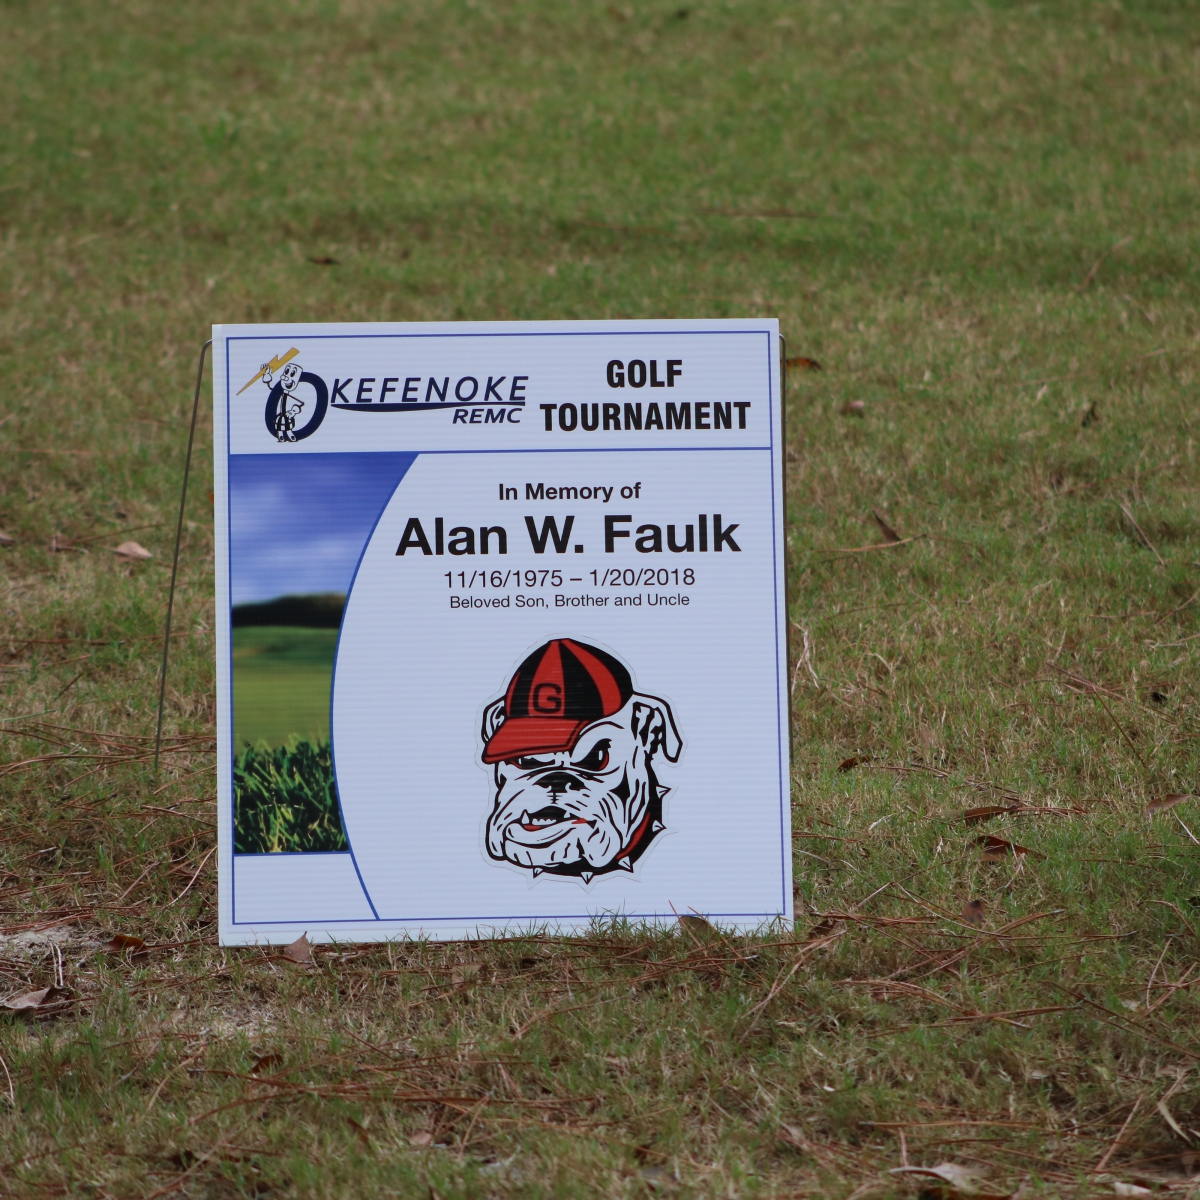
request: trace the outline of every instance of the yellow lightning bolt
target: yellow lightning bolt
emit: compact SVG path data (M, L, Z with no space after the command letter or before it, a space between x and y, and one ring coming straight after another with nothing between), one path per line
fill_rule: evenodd
M275 372L286 364L299 353L298 348L292 348L281 357L272 357L269 363L265 364L237 394L241 394L264 376L268 372Z

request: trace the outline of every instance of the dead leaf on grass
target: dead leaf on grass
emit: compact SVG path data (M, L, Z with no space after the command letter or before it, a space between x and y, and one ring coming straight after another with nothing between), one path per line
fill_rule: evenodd
M433 1138L432 1133L426 1130L422 1130L410 1135L409 1140L410 1145L421 1147L431 1146Z
M340 265L340 261L330 256L310 256L309 262L315 265L327 266Z
M143 950L146 944L144 939L134 935L115 933L108 942L101 949L111 953L120 953L126 951L134 953Z
M819 371L823 369L822 365L816 360L808 357L800 356L785 359L787 368L794 368Z
M961 914L963 922L982 927L985 916L985 907L983 901L977 899L964 902Z
M269 1069L283 1065L284 1059L282 1053L271 1051L258 1056L250 1068L250 1074L258 1075Z
M451 983L457 986L477 977L482 969L482 964L478 962L468 962L454 965L451 970Z
M1151 815L1168 810L1187 800L1194 798L1194 794L1186 793L1168 793L1149 802L1146 809L1147 815Z
M903 540L900 534L892 527L872 508L871 515L879 528L886 542L893 543L897 543Z
M847 772L858 766L867 764L872 761L870 757L864 756L852 756L839 763L838 772Z
M4 1006L14 1011L23 1011L37 1008L44 1003L54 988L44 988L22 994L4 1001Z
M297 940L283 948L283 956L290 961L299 964L307 964L313 961L311 946L307 939L306 934L302 934Z
M1023 846L989 834L983 834L975 838L975 843L983 848L982 858L984 862L999 862L1011 854L1019 857L1044 858L1044 856Z
M67 990L53 986L25 993L3 1001L3 1006L21 1015L30 1015L59 1007L58 1001L69 994Z
M889 1173L893 1175L916 1176L922 1181L931 1180L932 1184L926 1183L923 1188L924 1192L950 1200L960 1197L975 1200L1010 1200L1013 1192L999 1190L995 1185L981 1179L967 1168L955 1163L943 1163L933 1167L923 1167L905 1166L892 1169Z
M717 930L705 918L695 915L685 914L678 917L679 923L684 930L694 935L705 936L713 936L717 934Z
M860 400L855 400L847 402L839 411L843 415L853 415L861 417L865 417L865 403Z
M1018 806L982 806L966 810L963 815L963 820L968 824L980 822L996 816L1010 814L1017 811Z
M7 546L15 545L15 539L9 535L1 531L0 530L0 545Z
M147 560L153 557L151 552L132 539L122 543L112 551L115 555L127 561L136 561Z
M1145 1196L1154 1194L1152 1189L1137 1184L1115 1181L1113 1184L1113 1190L1116 1195L1121 1196Z

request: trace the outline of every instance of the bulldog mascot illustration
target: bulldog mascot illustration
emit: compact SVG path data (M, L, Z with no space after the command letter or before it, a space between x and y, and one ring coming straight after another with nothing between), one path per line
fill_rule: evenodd
M615 657L598 648L570 639L555 639L538 648L518 668L503 697L487 706L482 723L483 762L494 767L495 802L485 830L489 856L532 871L577 878L589 884L594 876L621 870L629 871L663 829L662 800L669 790L658 783L652 763L660 753L670 762L677 762L683 746L667 702L635 691L629 671Z

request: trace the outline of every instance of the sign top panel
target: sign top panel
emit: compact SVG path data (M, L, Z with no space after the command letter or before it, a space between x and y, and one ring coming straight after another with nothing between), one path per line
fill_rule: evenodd
M218 392L228 395L227 443L230 454L536 449L568 450L759 447L771 443L771 403L778 395L777 321L773 319L726 320L216 326Z

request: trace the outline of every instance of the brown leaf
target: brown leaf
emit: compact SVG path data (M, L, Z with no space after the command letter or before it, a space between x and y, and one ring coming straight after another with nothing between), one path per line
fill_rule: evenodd
M901 535L894 530L873 508L871 514L874 520L881 531L886 542L895 543L902 541Z
M848 772L860 765L864 765L869 763L873 760L867 756L852 756L842 761L837 768L839 772Z
M22 994L4 1001L4 1006L14 1011L23 1011L35 1009L42 1005L55 989L51 988L45 988Z
M3 1001L3 1006L21 1015L31 1015L40 1011L52 1010L59 1006L53 1002L68 995L67 989L61 989L53 986L25 993Z
M1186 793L1170 793L1157 798L1148 803L1146 810L1148 816L1168 810L1187 800L1194 798L1194 794Z
M1016 811L1018 806L984 806L966 810L963 815L964 821L969 824L983 821L993 817L1012 813Z
M843 415L853 415L861 417L865 416L865 403L861 400L853 400L843 405L839 411Z
M925 1183L922 1189L924 1193L951 1200L961 1197L965 1200L1010 1200L1013 1192L998 1190L996 1186L982 1180L965 1167L954 1163L944 1163L933 1167L903 1167L891 1169L890 1174L915 1176L932 1183Z
M267 1069L283 1065L284 1059L282 1054L272 1051L258 1056L250 1069L250 1074L259 1075Z
M475 978L481 972L482 964L478 962L468 962L454 965L451 970L451 982L456 986Z
M409 1143L414 1146L423 1147L431 1145L433 1140L432 1133L426 1130L421 1130L409 1136Z
M153 557L151 553L137 542L129 539L121 544L112 551L119 557L128 561L136 561L147 560Z
M816 360L808 357L800 356L785 359L787 368L794 368L819 371L823 369L822 365Z
M298 939L284 948L283 956L290 961L300 964L305 964L313 962L311 946L307 939L306 934L302 934Z
M308 261L313 264L325 266L340 265L340 261L330 256L311 256Z
M696 936L716 936L718 931L704 918L696 915L686 914L678 916L679 925L689 933Z
M962 920L966 923L982 927L985 915L985 907L983 901L976 899L964 903L961 914Z
M1 531L0 532L0 545L7 546L15 545L15 539L11 536Z
M983 858L984 862L994 862L1003 860L1007 855L1028 856L1035 858L1043 858L1044 856L1023 846L989 834L983 834L974 839L976 843L984 848Z
M119 953L127 950L135 953L143 949L147 943L141 937L117 933L101 948L109 953Z

